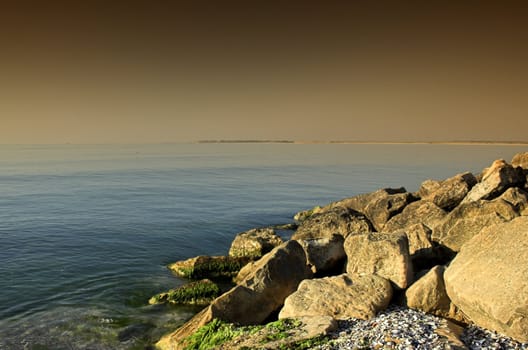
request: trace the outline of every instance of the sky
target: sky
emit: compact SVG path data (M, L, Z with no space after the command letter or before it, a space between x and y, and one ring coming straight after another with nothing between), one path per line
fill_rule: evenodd
M101 1L13 1L0 2L0 143L149 143L223 139L391 141L528 141L528 10L522 1L274 1Z

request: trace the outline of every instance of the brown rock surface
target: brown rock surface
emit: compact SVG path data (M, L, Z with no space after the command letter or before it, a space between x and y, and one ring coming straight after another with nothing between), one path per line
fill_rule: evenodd
M520 167L526 170L528 170L528 152L522 152L524 153L519 153L514 156L512 160L511 165L515 167Z
M353 210L341 207L336 207L329 210L313 215L301 222L296 232L293 234L292 239L299 240L303 240L319 238L331 238L335 233L345 237L351 234L357 234L361 233L372 232L372 227L368 219L362 214Z
M461 203L467 203L483 199L492 199L497 197L510 187L524 186L526 179L521 168L516 168L502 160L496 160L491 166L483 171L481 181L474 186Z
M398 189L385 188L371 193L363 194L333 202L323 207L316 207L310 210L296 214L296 218L306 218L313 214L322 213L337 208L347 208L360 213L364 214L371 223L375 230L379 231L390 218L402 211L404 207L415 199L410 193L406 192L405 188L396 188Z
M516 187L512 187L505 191L499 198L511 204L516 211L520 213L528 207L528 192L522 189Z
M477 180L473 174L466 172L468 173L459 174L443 181L427 180L421 184L418 194L422 200L427 200L432 202L439 207L449 211L456 207L464 198L471 189L477 182Z
M198 314L176 331L163 337L156 345L162 349L178 349L182 348L181 340L193 333L200 327L208 323L214 318L243 325L258 324L262 322L281 306L284 302L285 298L296 290L299 282L313 275L307 265L305 253L299 243L293 240L285 243L271 251L254 264L254 269L236 286L213 301L208 307Z
M466 203L460 205L446 216L438 225L433 228L432 239L447 248L453 252L458 252L464 244L477 234L484 228L491 225L511 220L518 215L512 205L501 199L497 199L493 201L482 200Z
M464 320L462 316L456 309L449 298L446 291L443 276L445 270L444 266L437 265L426 274L410 286L405 292L406 302L408 307L446 318L460 321Z
M404 230L409 226L421 223L430 228L434 226L435 224L446 216L446 212L430 201L420 200L421 201L414 202L410 204L399 214L390 219L384 227L382 232L394 232Z
M499 224L486 228L463 246L460 252L446 270L444 276L447 293L454 304L475 323L480 326L504 334L522 342L528 342L528 217L522 216L508 222Z
M259 258L273 249L283 243L283 241L275 232L274 228L259 228L240 233L236 236L231 245L229 252L229 256L236 257L242 257Z
M311 267L314 273L321 273L338 269L342 271L346 255L344 249L344 237L335 233L331 238L323 238L304 240L300 240L298 241L302 246L306 253L308 263Z
M345 240L345 250L348 259L346 270L348 274L375 274L391 281L398 289L405 289L412 282L413 276L413 269L409 252L409 243L406 235L402 233L393 233L389 234L381 233L368 233L370 234L352 235Z
M432 230L420 222L419 224L415 224L408 227L403 231L398 231L395 233L405 233L408 239L409 245L409 253L412 259L421 258L432 258L434 253L433 249L433 245L431 241L431 236Z
M286 298L284 306L280 313L278 318L295 318L303 316L330 316L336 319L344 319L352 317L363 319L369 319L388 306L392 296L392 287L386 279L373 275L354 276L343 274L338 276L307 280L301 282L296 292Z

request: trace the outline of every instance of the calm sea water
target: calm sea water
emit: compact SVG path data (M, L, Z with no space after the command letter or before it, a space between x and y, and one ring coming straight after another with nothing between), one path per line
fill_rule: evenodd
M256 227L290 222L297 211L352 195L373 191L383 187L405 187L410 191L416 191L422 181L429 178L442 179L467 170L477 173L497 158L511 159L515 153L528 150L519 146L385 145L213 144L172 144L168 145L102 145L0 146L0 349L141 349L165 332L176 327L193 314L196 309L147 305L148 298L155 293L181 285L184 281L171 275L165 267L167 263L201 254L226 254L232 239L239 232Z

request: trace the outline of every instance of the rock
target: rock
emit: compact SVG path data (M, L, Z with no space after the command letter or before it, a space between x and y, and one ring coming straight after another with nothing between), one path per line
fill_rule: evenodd
M390 194L385 190L381 190L373 193L370 201L365 208L365 214L370 220L377 231L381 231L386 223L393 217L401 212L410 203L415 199L410 193L400 193Z
M366 217L362 214L353 210L341 207L336 207L324 212L313 215L301 222L296 232L293 234L292 239L297 240L304 240L320 238L331 238L335 233L345 237L351 234L357 234L361 233L372 232L372 226Z
M311 209L302 211L295 214L293 218L296 222L301 222L305 220L311 216L315 214L319 213L323 211L323 208L320 206L316 206L312 208Z
M313 317L301 317L294 319L285 319L269 323L254 330L250 330L244 333L230 341L221 345L218 350L237 350L260 349L297 349L295 345L301 343L308 344L310 339L324 336L337 329L338 327L336 320L328 316L317 316Z
M290 295L285 301L284 306L279 314L279 319L288 318L295 318L305 316L330 316L336 319L358 318L363 319L369 319L375 316L377 312L386 309L392 297L392 288L388 280L375 275L353 276L343 274L338 276L307 280L301 282L296 292Z
M443 319L437 329L435 329L435 333L439 335L440 337L445 338L448 342L447 346L444 350L467 350L468 348L461 339L462 335L464 331L464 327L461 326L453 322L446 319Z
M418 194L422 200L427 200L432 202L439 207L448 211L449 211L456 207L464 198L471 189L477 182L477 180L473 174L467 172L462 174L459 174L443 181L427 180L423 182L419 190Z
M299 241L306 253L308 263L315 274L321 274L326 272L338 270L342 271L346 257L344 249L344 237L335 233L331 238L323 238L303 240L299 240Z
M512 205L501 199L491 201L482 200L461 204L446 216L438 225L433 228L432 239L440 244L451 252L458 252L464 244L477 234L485 227L495 224L511 220L518 215Z
M254 229L244 232L238 234L232 242L229 252L229 256L234 257L242 257L259 258L273 249L283 243L282 239L276 234L274 228L261 228L259 229Z
M210 278L214 279L223 278L231 278L237 275L240 269L250 261L250 258L246 257L207 256L199 256L190 259L173 263L167 266L169 269L179 276L184 278L197 279Z
M404 230L409 226L421 223L430 228L434 226L435 224L446 216L446 212L432 202L425 200L419 200L421 201L414 202L410 204L399 214L390 219L384 227L382 232L394 232Z
M491 166L483 171L482 177L481 181L474 186L461 203L467 203L483 199L492 199L501 195L504 191L510 187L523 186L526 180L521 168L515 168L507 163L503 160L496 160Z
M239 284L213 301L208 307L196 315L179 329L174 332L163 337L156 345L162 349L180 349L184 346L181 342L184 338L192 334L200 327L216 318L224 321L245 325L257 324L261 323L280 307L284 302L285 298L295 291L300 281L312 276L311 271L307 265L305 253L300 244L296 241L291 240L274 249L255 263L254 268Z
M412 259L432 258L434 253L433 250L433 245L430 238L431 236L432 230L420 222L419 224L415 224L408 227L403 231L398 231L394 233L403 233L407 236L409 244L409 253Z
M347 208L365 215L376 231L380 231L384 224L392 217L402 211L406 205L415 200L413 196L402 187L397 189L385 188L374 192L343 199L339 201L333 202L324 207L315 207L308 211L301 212L296 215L295 219L306 218L314 214L323 213L338 208Z
M454 304L477 325L504 334L521 342L528 342L528 217L522 216L509 222L501 223L484 229L463 246L461 250L446 270L444 276L447 293Z
M343 207L350 208L362 212L369 203L378 198L381 198L396 194L406 194L406 189L402 187L398 188L386 188L378 190L374 192L359 195L343 199L332 203L324 208Z
M426 274L410 286L405 293L407 307L419 310L442 317L459 321L463 321L463 317L452 303L447 294L445 287L443 276L445 270L444 266L437 265Z
M375 274L391 281L399 289L404 289L411 283L413 276L413 270L409 250L409 246L407 236L402 233L384 234L386 233L368 233L370 234L352 235L345 240L345 250L348 259L346 270L348 274Z
M512 160L511 165L514 167L520 167L526 170L528 170L528 152L522 152L524 153L519 153L514 156Z
M334 203L332 205L350 208L366 215L376 230L380 232L386 222L395 215L401 212L410 202L414 201L414 197L403 188L395 189L386 188L367 194L357 196Z
M163 303L176 304L201 305L207 305L220 295L220 288L213 282L207 279L203 279L203 280L192 282L175 289L170 290L156 295L149 299L149 304L159 304Z
M516 187L512 187L505 191L499 198L511 204L515 210L519 213L523 212L528 206L528 192L525 191Z

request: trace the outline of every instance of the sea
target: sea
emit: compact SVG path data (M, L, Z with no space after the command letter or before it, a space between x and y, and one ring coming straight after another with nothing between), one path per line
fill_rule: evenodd
M199 255L226 255L235 234L252 228L291 223L296 212L343 198L388 187L403 187L412 192L426 179L444 179L465 171L479 173L496 159L502 158L510 161L517 152L528 151L528 146L516 145L382 144L215 143L190 143L186 144L110 145L0 145L0 349L62 350L67 349L145 349L163 334L175 329L198 311L195 307L148 305L148 299L154 294L183 285L186 281L171 274L166 267L169 263Z

